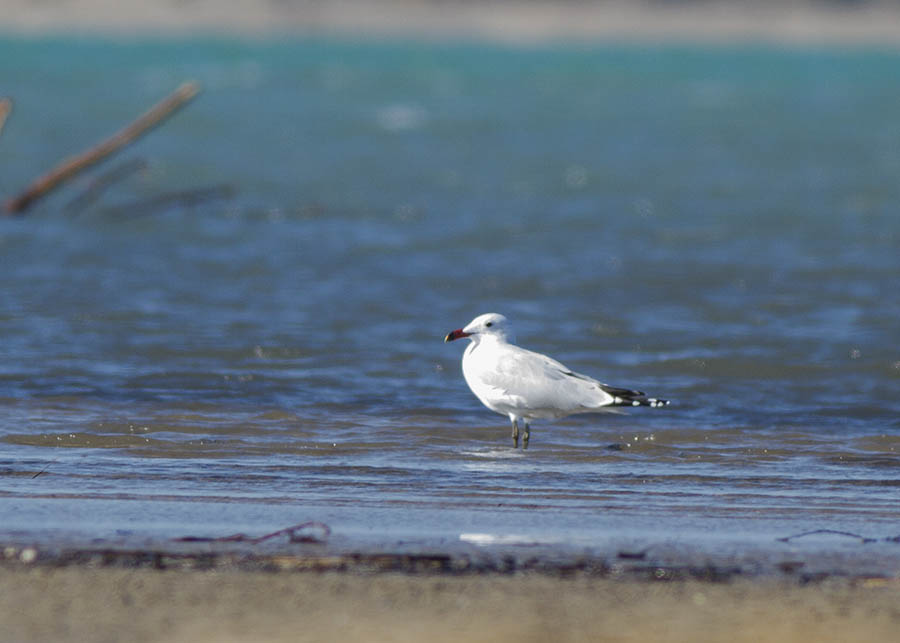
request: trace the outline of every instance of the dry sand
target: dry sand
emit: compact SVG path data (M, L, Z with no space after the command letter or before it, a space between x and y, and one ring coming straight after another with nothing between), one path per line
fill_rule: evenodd
M816 44L830 43L900 45L900 5L884 1L846 3L808 0L729 0L684 2L643 0L556 1L532 0L326 0L5 0L1 9L0 31L26 33L97 33L127 36L136 33L174 34L200 32L263 36L275 34L348 33L368 36L471 37L520 42L560 39L733 42L737 40Z
M782 580L738 580L727 583L657 582L580 577L564 579L532 574L454 576L334 573L277 573L226 571L173 571L40 567L0 569L0 640L6 642L55 641L101 642L364 641L492 642L569 641L729 641L736 642L815 641L819 643L855 641L896 641L900 620L900 584L895 580L846 581L833 579L805 586Z

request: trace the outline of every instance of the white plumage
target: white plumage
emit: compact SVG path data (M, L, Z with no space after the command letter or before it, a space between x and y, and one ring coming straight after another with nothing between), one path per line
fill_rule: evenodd
M502 314L488 313L477 317L465 327L448 333L445 342L465 337L471 340L462 357L462 368L465 379L471 390L486 407L511 419L514 446L518 445L519 422L524 422L523 448L527 448L530 435L530 420L558 418L578 413L601 412L613 406L666 406L667 400L649 398L641 391L612 387L590 377L573 371L550 357L516 346L508 320Z

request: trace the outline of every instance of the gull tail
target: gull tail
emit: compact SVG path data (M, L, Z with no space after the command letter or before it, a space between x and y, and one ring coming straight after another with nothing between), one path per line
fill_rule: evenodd
M669 400L649 397L641 391L619 388L601 384L600 387L604 392L612 396L613 400L609 406L637 406L660 407L669 405Z

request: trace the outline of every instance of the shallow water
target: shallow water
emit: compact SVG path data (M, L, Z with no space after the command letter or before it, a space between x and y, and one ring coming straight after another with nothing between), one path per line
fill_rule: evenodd
M206 88L196 102L122 155L148 164L85 208L70 203L91 180L81 178L19 220L0 220L2 369L0 376L0 536L116 539L259 533L314 518L350 540L601 545L610 542L763 542L808 529L841 529L879 538L900 534L900 180L900 54L874 51L781 50L764 48L508 47L466 44L199 41L111 42L0 39L0 82L17 106L0 139L4 162L0 190L9 197L35 175L114 131L189 77ZM444 333L487 311L503 312L515 322L520 343L608 382L674 400L669 408L536 423L528 452L512 450L507 420L484 409L465 387L459 368L462 344L442 344ZM227 185L219 197L195 205L159 204L160 194Z

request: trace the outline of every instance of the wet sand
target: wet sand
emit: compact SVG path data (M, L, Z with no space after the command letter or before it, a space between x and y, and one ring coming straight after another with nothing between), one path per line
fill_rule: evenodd
M582 577L560 578L540 574L444 576L440 575L211 571L176 571L38 567L1 570L0 577L0 639L7 641L151 642L158 641L431 641L629 641L894 641L900 622L899 583L895 580L872 579L852 581L836 579L804 585L782 580L740 580L723 583L689 581L659 582Z
M241 0L194 0L187 2L124 0L10 0L4 4L0 31L37 34L55 32L116 35L151 34L173 35L198 32L250 36L297 34L348 34L376 37L471 37L514 42L529 42L550 40L673 41L711 42L762 41L795 44L855 44L900 45L900 7L888 2L840 3L810 0L687 2L634 2L614 0L599 2L565 2L502 0L496 2L404 0L335 0L320 2L274 0L252 3Z

